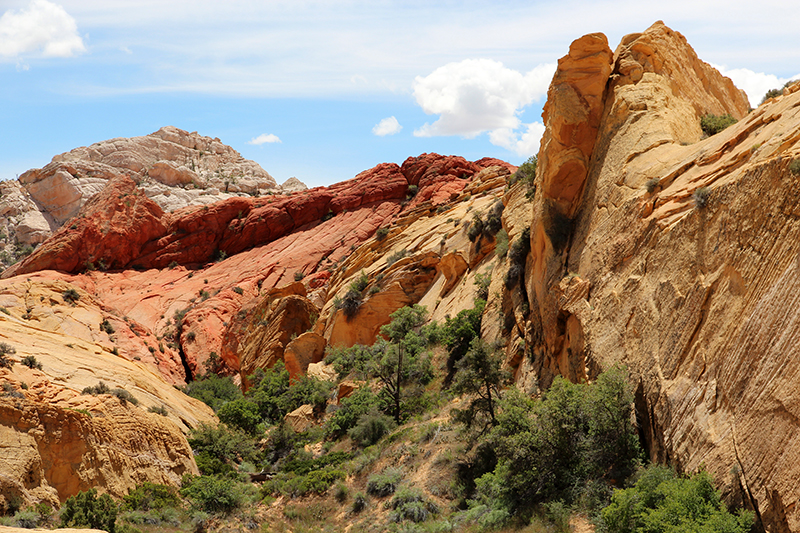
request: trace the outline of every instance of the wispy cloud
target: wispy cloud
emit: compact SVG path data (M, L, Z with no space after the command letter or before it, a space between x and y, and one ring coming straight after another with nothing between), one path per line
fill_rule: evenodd
M71 57L85 52L86 48L78 32L77 24L74 18L68 14L64 8L46 0L32 0L26 8L18 11L8 10L0 18L0 58L17 59L28 55L47 57Z
M394 116L382 119L382 120L372 128L372 133L377 136L384 136L398 134L402 129L402 127Z
M247 144L254 145L261 145L269 143L282 143L279 137L273 134L262 134L254 138L247 142Z

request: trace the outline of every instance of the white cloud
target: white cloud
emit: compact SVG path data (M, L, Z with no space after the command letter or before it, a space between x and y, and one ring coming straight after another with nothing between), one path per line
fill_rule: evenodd
M379 136L393 135L399 133L402 129L402 127L394 116L383 119L373 127L372 132L374 135Z
M438 114L439 118L434 122L425 124L414 132L414 136L423 137L457 135L467 138L473 138L482 133L489 132L490 142L520 155L529 155L537 151L543 127L540 123L523 124L519 117L523 109L531 103L544 97L555 70L556 64L542 64L525 74L505 67L501 62L485 59L469 59L456 63L451 63L437 69L427 77L416 77L414 84L414 95L418 103L427 114Z
M745 91L748 97L751 107L754 108L759 105L765 94L771 89L782 88L786 82L795 79L800 79L800 73L790 78L781 78L775 75L757 72L745 68L733 69L728 69L722 66L712 65L712 66L731 79L737 87Z
M247 144L256 145L262 145L268 143L282 143L278 136L271 134L262 134L254 138L247 142Z
M0 57L15 58L25 55L40 55L44 57L70 57L87 51L82 39L78 34L76 21L61 6L45 0L32 0L27 8L19 11L8 10L0 18Z
M489 133L490 142L495 145L506 149L514 153L519 156L529 157L538 153L541 139L545 129L544 125L538 122L527 124L520 124L524 131L518 132L507 128L494 130Z

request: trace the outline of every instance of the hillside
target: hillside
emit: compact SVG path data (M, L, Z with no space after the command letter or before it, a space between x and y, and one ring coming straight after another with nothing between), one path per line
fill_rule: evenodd
M119 498L144 481L178 485L183 474L199 472L185 432L215 418L210 408L176 389L212 370L246 385L252 372L283 362L291 377L332 374L331 365L320 364L327 349L374 343L395 310L421 303L439 324L473 306L482 281L488 283L480 337L498 348L517 388L532 397L542 394L559 375L573 382L596 382L600 373L621 362L630 372L641 441L648 458L690 473L706 468L728 502L753 510L758 529L800 531L797 404L797 333L799 197L792 192L800 174L800 83L751 111L744 93L697 56L683 36L659 22L643 32L626 36L613 52L602 33L580 37L559 62L543 113L545 129L535 174L528 179L504 161L424 154L399 164L383 163L343 183L306 190L278 187L267 173L216 140L168 127L138 139L115 139L57 156L49 166L24 173L17 184L5 185L0 208L21 245L42 243L2 273L0 284L0 341L14 348L14 367L0 369L0 441L9 460L0 465L0 505L7 507L11 497L56 505L92 486ZM139 406L108 395L81 395L100 381L134 394ZM709 137L700 126L706 115L730 115L737 123ZM409 431L425 432L418 422L384 447L424 472L431 467L395 449ZM444 427L448 409L439 404L429 416ZM37 232L22 223L30 218L48 222ZM36 357L41 369L18 364L26 355ZM447 425L453 454L459 435ZM493 215L502 226L484 231ZM366 278L356 296L351 287Z

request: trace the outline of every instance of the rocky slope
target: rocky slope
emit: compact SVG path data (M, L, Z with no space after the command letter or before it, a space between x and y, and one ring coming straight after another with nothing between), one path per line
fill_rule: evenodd
M769 531L800 531L798 476L798 349L792 341L798 333L798 196L793 192L800 173L800 84L750 112L745 95L696 55L683 36L658 22L643 33L627 35L613 52L602 33L578 38L559 62L544 111L545 131L534 183L512 180L514 168L502 162L423 154L400 165L384 163L334 187L256 197L229 197L213 203L170 208L148 192L148 181L126 155L109 150L102 161L126 161L92 198L82 196L80 213L0 279L0 337L17 348L17 359L30 352L44 363L41 372L17 365L0 373L9 390L0 399L0 427L24 464L47 465L50 441L36 429L52 419L53 435L78 426L86 446L102 445L103 451L81 451L73 441L56 443L72 451L77 481L66 482L42 465L28 482L19 468L0 471L0 480L29 499L62 498L94 481L117 496L135 481L115 472L133 456L160 466L136 479L171 480L194 465L181 443L169 458L153 439L125 449L126 439L104 434L108 427L138 427L142 435L174 434L211 416L170 387L202 372L211 353L221 356L224 371L244 379L253 369L284 360L292 375L326 370L319 362L326 346L372 342L393 311L407 304L422 303L437 321L472 306L477 281L491 275L482 336L499 344L520 388L533 394L548 386L555 375L586 381L616 362L627 364L635 380L637 416L649 455L685 471L709 469L729 499L754 509L760 526ZM99 379L130 390L146 406L168 405L167 420L109 397L79 396L78 391ZM514 252L500 259L491 234L469 240L469 223L499 211ZM740 122L709 138L702 135L701 116L730 113ZM339 304L362 273L368 278L357 313L348 318ZM169 140L179 148L169 169L191 168L182 150L200 150ZM74 307L63 299L68 287L81 295ZM70 165L96 164L89 150ZM81 466L95 457L96 471ZM44 400L57 397L55 412Z
M6 270L0 283L0 338L16 349L14 368L0 371L7 392L0 397L0 427L8 438L10 462L0 472L10 494L20 495L26 500L56 502L93 485L119 497L141 480L175 484L182 474L196 469L182 432L212 418L207 408L172 388L205 371L205 363L214 352L223 359L222 371L244 376L281 358L294 376L321 359L329 338L322 335L325 322L317 319L333 293L329 282L355 270L343 266L351 254L378 241L373 235L379 227L419 225L442 223L455 204L463 214L471 203L457 201L473 196L477 206L494 199L513 167L497 160L466 161L462 158L426 154L399 164L382 164L345 183L298 193L224 199L211 205L166 212L129 176L114 176L101 191L87 200L77 215L23 261ZM79 392L100 382L129 391L140 402L138 407L109 395L87 396ZM419 288L401 302L389 291L388 307L378 313L378 320L388 321L388 312L422 297ZM42 363L42 370L30 370L18 362L30 355ZM69 464L59 464L52 457L59 452L71 457ZM450 221L444 234L466 231ZM168 410L166 418L146 410L163 406ZM66 291L75 291L79 298L71 304ZM441 248L439 232L429 237ZM397 241L395 228L385 243ZM320 333L306 332L316 324ZM422 246L406 244L413 252Z
M796 84L788 93L748 113L745 96L695 55L681 35L658 23L643 33L626 36L612 56L597 34L578 39L558 66L545 113L546 127L539 168L526 281L532 312L527 332L535 374L545 386L554 374L569 375L571 379L590 379L616 361L628 364L638 382L637 411L651 457L688 471L710 469L729 497L755 509L760 525L771 531L800 531L796 464L798 388L791 382L798 369L796 347L788 340L796 337L797 195L793 192L800 166L800 95ZM729 113L740 122L703 140L698 118L707 113Z
M18 180L0 183L0 228L5 233L6 253L15 254L14 244L19 249L41 243L76 214L89 199L104 189L108 181L120 176L127 176L138 184L144 194L167 212L191 205L206 205L228 198L278 192L295 192L307 188L294 177L281 186L255 162L243 158L238 152L214 139L168 126L146 136L108 140L55 156L51 163L40 169L33 169L20 176Z

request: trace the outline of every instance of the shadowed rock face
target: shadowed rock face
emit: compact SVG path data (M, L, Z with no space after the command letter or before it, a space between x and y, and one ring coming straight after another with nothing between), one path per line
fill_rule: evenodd
M798 227L794 214L800 209L789 164L800 158L800 95L794 89L749 113L745 95L696 55L680 34L657 22L645 32L626 36L614 54L593 139L574 135L572 145L553 144L573 108L556 113L569 62L563 59L553 82L545 115L547 129L540 159L531 235L532 253L526 266L526 286L532 302L527 341L533 345L531 372L545 386L556 373L582 380L617 362L627 364L637 384L637 410L650 456L689 472L704 467L713 473L725 496L755 510L761 525L772 532L800 530L797 487L800 426L792 408L800 402L800 391L794 383L800 355L789 339L796 338ZM730 114L741 121L716 135L703 140L698 120L706 113ZM586 123L571 128L589 132L594 114L575 101ZM582 167L569 161L589 161L580 187L571 181ZM708 192L708 204L700 207L692 195L703 186ZM569 56L582 41L596 42L595 35L574 42ZM604 70L594 69L598 87Z

